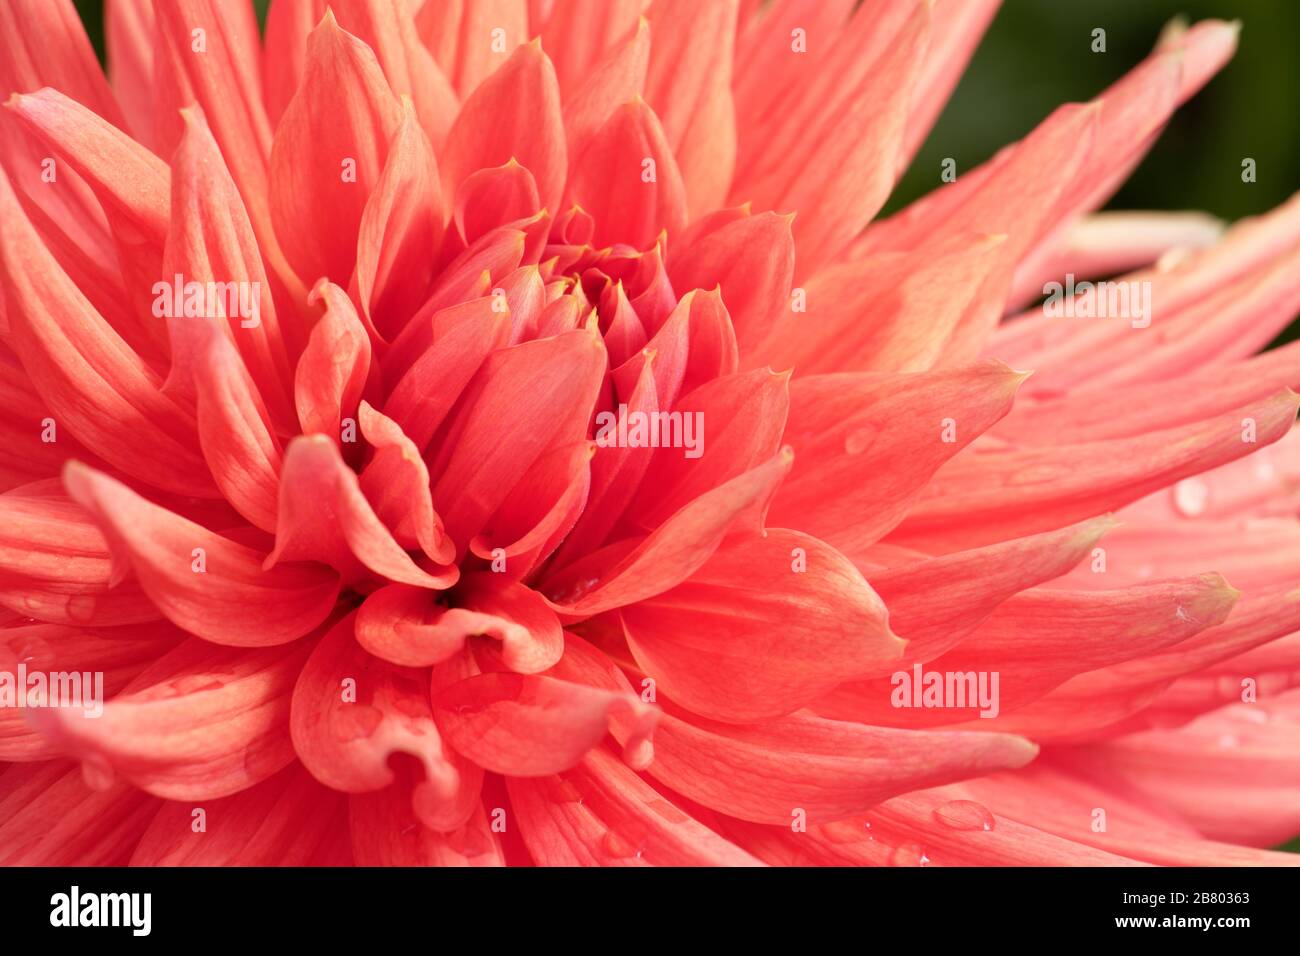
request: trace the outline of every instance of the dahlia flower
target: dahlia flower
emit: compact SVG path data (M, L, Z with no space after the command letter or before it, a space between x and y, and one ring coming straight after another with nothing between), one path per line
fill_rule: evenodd
M261 38L250 4L218 0L110 0L106 79L68 0L0 0L2 84L0 423L0 670L44 678L0 711L0 861L11 864L1275 864L1295 859L1268 849L1300 832L1300 529L1296 519L1298 346L1260 352L1300 309L1300 201L1226 229L1197 214L1096 214L1169 119L1233 54L1238 27L1217 20L1167 29L1151 56L1090 103L1061 106L1023 139L890 218L876 216L933 123L998 4L984 0L274 0ZM1065 318L1035 304L1052 281L1119 274L1151 304L1144 322L1104 314L1077 285ZM69 674L103 679L102 714L63 701Z

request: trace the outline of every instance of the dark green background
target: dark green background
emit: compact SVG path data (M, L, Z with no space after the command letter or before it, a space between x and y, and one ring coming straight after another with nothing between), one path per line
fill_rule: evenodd
M1200 209L1230 220L1267 211L1289 197L1300 185L1300 137L1295 129L1300 112L1300 0L1006 0L939 122L885 209L891 211L938 186L941 159L955 158L959 175L1023 135L1062 102L1089 100L1148 54L1163 26L1174 17L1240 19L1244 24L1239 51L1228 66L1178 112L1145 161L1109 204L1109 208ZM102 0L77 0L76 5L102 58ZM1248 184L1241 181L1241 160L1247 156L1257 161L1257 182ZM1091 52L1092 29L1106 29L1107 53ZM1300 837L1284 847L1300 853ZM255 0L263 16L266 0ZM1295 324L1284 337L1297 337Z

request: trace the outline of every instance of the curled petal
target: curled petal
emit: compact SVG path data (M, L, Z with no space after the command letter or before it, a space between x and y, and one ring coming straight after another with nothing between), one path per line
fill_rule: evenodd
M287 564L264 572L262 554L145 500L117 481L72 462L65 469L64 482L71 497L89 511L102 530L113 555L113 583L133 571L142 589L169 620L190 632L220 644L254 647L291 642L319 625L332 609L339 589L338 575L318 566Z
M368 597L358 613L356 633L358 642L370 652L392 663L409 666L426 666L447 661L459 654L471 637L484 636L500 640L502 661L509 669L521 673L537 673L548 669L558 661L563 649L563 636L558 618L538 594L518 582L498 580L499 576L489 573L468 574L456 590L456 607L435 604L427 592L401 585L388 585Z
M392 581L433 589L449 587L459 575L456 566L440 567L428 572L417 565L378 518L361 489L357 475L345 465L337 445L322 436L300 436L288 444L280 484L280 502L275 549L266 557L265 568L274 568L280 561L320 561L334 566L350 579L365 577L361 568Z
M271 648L223 647L191 637L144 671L120 695L103 705L103 714L94 720L71 708L55 708L41 712L43 730L84 763L88 779L118 775L151 794L174 800L221 798L263 781L288 765L294 757L289 737L289 698L310 646L304 642Z
M424 779L412 789L414 811L429 825L439 829L459 828L472 813L481 775L457 759L447 748L432 720L424 674L416 670L395 666L369 655L353 640L354 615L340 620L322 639L303 668L293 692L291 727L294 748L312 775L330 788L349 793L364 793L388 787L398 779L389 761L395 752L413 756L423 769Z
M536 777L559 773L576 765L592 748L598 746L615 723L625 729L624 756L636 769L643 769L653 758L651 736L659 715L657 709L641 702L635 695L611 691L541 675L523 675L496 671L455 683L434 696L434 713L439 728L451 745L482 768L511 776Z

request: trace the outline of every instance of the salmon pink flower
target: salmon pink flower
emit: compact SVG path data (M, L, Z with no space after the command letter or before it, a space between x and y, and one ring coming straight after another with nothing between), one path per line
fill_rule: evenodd
M109 0L106 79L68 0L0 0L0 395L0 669L10 680L0 719L0 861L11 864L1262 864L1293 859L1266 849L1300 832L1300 558L1297 345L1259 353L1300 309L1300 200L1226 230L1198 215L1098 213L1168 120L1232 56L1238 28L1216 21L1170 28L1150 57L1090 103L1062 106L1026 137L893 217L876 219L999 5L987 0L273 0L262 38L250 4L223 0ZM1075 280L1132 271L1104 287Z

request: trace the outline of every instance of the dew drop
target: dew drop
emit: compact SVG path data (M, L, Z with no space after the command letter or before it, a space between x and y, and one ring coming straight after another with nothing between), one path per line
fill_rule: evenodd
M977 830L992 831L995 827L995 819L990 811L981 804L966 800L954 800L934 809L933 814L938 821L953 829L962 831Z
M384 719L383 713L376 708L366 704L351 704L333 711L330 722L337 740L345 742L367 738L377 729Z
M1242 689L1238 678L1231 676L1221 676L1216 681L1216 693L1221 697L1230 700L1239 696Z
M1062 466L1055 464L1045 464L1036 466L1022 468L1012 474L1008 479L1006 483L1013 486L1023 486L1049 484L1061 480L1063 476L1064 470Z
M1236 708L1234 716L1244 722L1256 724L1265 724L1269 722L1269 712L1257 705L1246 705Z
M652 739L648 733L643 735L634 735L629 737L623 749L623 761L632 769L639 772L648 769L653 762L655 753Z
M170 691L172 696L186 696L214 690L221 690L225 685L216 675L205 673L184 675L170 682Z
M616 859L640 858L641 850L615 831L611 829L606 831L602 840L602 851L607 855Z
M930 861L923 848L916 844L909 843L898 846L891 853L888 861L890 866L901 867L916 867L929 865Z
M1189 478L1178 482L1173 488L1173 501L1175 509L1182 515L1186 517L1193 517L1203 514L1207 509L1210 490L1204 481L1194 478Z
M876 439L879 433L878 427L871 426L864 428L856 429L846 436L844 444L845 452L850 455L859 455L869 449Z
M819 829L821 834L830 842L838 844L849 844L865 842L871 839L868 833L852 821L838 821L823 825Z
M554 777L547 783L548 795L552 801L559 803L570 803L581 804L583 800L582 794L573 783L560 777Z

